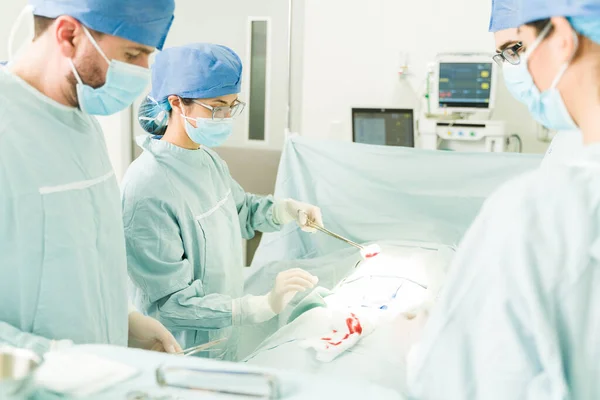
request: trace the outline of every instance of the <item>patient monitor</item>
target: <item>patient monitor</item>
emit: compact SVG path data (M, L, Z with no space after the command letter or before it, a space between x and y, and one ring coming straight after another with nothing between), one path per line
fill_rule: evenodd
M410 147L414 147L414 126L413 109L368 108L352 108L353 142L366 144L377 145Z
M428 79L427 110L419 120L419 130L421 137L421 147L427 149L470 151L502 152L506 150L507 136L503 121L490 121L495 105L496 95L497 67L489 54L466 53L464 54L439 54Z

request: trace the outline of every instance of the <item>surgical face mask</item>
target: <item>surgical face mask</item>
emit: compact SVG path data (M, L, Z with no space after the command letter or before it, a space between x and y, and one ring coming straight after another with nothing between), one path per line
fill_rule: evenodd
M193 118L185 116L185 114L181 114L185 121L185 130L191 140L198 144L211 148L221 146L231 135L233 131L233 118L228 118L217 121L210 118ZM188 121L193 119L196 123L196 128Z
M77 81L77 93L79 105L82 111L92 115L99 115L104 116L114 114L130 106L144 91L150 82L150 70L148 69L114 60L109 60L88 30L84 26L84 32L97 50L109 65L104 85L98 88L94 88L83 83L71 59L69 60L75 77Z
M511 94L518 100L526 105L534 119L549 129L556 130L573 130L578 128L568 112L557 87L560 80L566 71L570 62L566 62L561 68L549 89L542 92L536 86L528 68L528 61L534 51L547 36L552 24L548 24L526 53L522 56L519 65L504 64L503 73L506 85Z

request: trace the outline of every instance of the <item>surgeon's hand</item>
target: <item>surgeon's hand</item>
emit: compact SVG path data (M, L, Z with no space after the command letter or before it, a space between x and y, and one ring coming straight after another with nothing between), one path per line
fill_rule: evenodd
M279 273L276 278L274 287L267 297L270 306L275 314L280 314L285 308L294 296L299 292L303 292L314 287L318 281L317 277L299 268L295 268Z
M275 221L281 225L287 224L291 222L296 221L303 231L310 232L315 232L315 229L307 226L307 222L311 221L319 226L324 227L322 215L320 208L309 204L290 199L276 201L273 211Z
M180 346L173 336L160 322L153 318L143 315L136 311L129 313L129 347L137 348L159 352L174 353L182 351Z

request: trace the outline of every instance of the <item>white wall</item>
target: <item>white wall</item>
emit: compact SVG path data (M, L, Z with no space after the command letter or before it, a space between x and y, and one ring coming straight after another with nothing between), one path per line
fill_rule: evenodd
M350 141L352 137L351 107L412 107L416 101L416 94L421 92L427 65L440 52L494 52L493 35L487 32L491 0L305 0L303 58L294 62L302 62L302 106L294 108L300 115L300 131L303 135ZM536 125L528 115L526 109L515 101L505 89L501 78L495 119L507 120L509 132L520 134L524 141L524 152L544 152L548 144L536 140ZM400 52L408 52L410 59L410 75L408 81L399 80L397 72L400 62Z
M132 129L131 116L131 109L130 107L120 113L111 116L101 117L97 117L104 133L109 154L110 159L114 169L119 184L132 160L132 148L131 133Z
M2 10L0 13L0 61L6 61L8 58L8 54L7 45L9 33L14 22L20 12L27 3L27 0L12 0L8 1L2 1Z

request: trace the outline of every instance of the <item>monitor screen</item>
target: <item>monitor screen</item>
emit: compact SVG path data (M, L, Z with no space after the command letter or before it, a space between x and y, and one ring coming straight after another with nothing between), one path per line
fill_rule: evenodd
M414 132L413 109L353 109L353 141L357 143L394 146L414 147Z
M492 63L484 62L472 63L460 62L440 62L439 67L439 107L460 108L489 108L492 80Z

